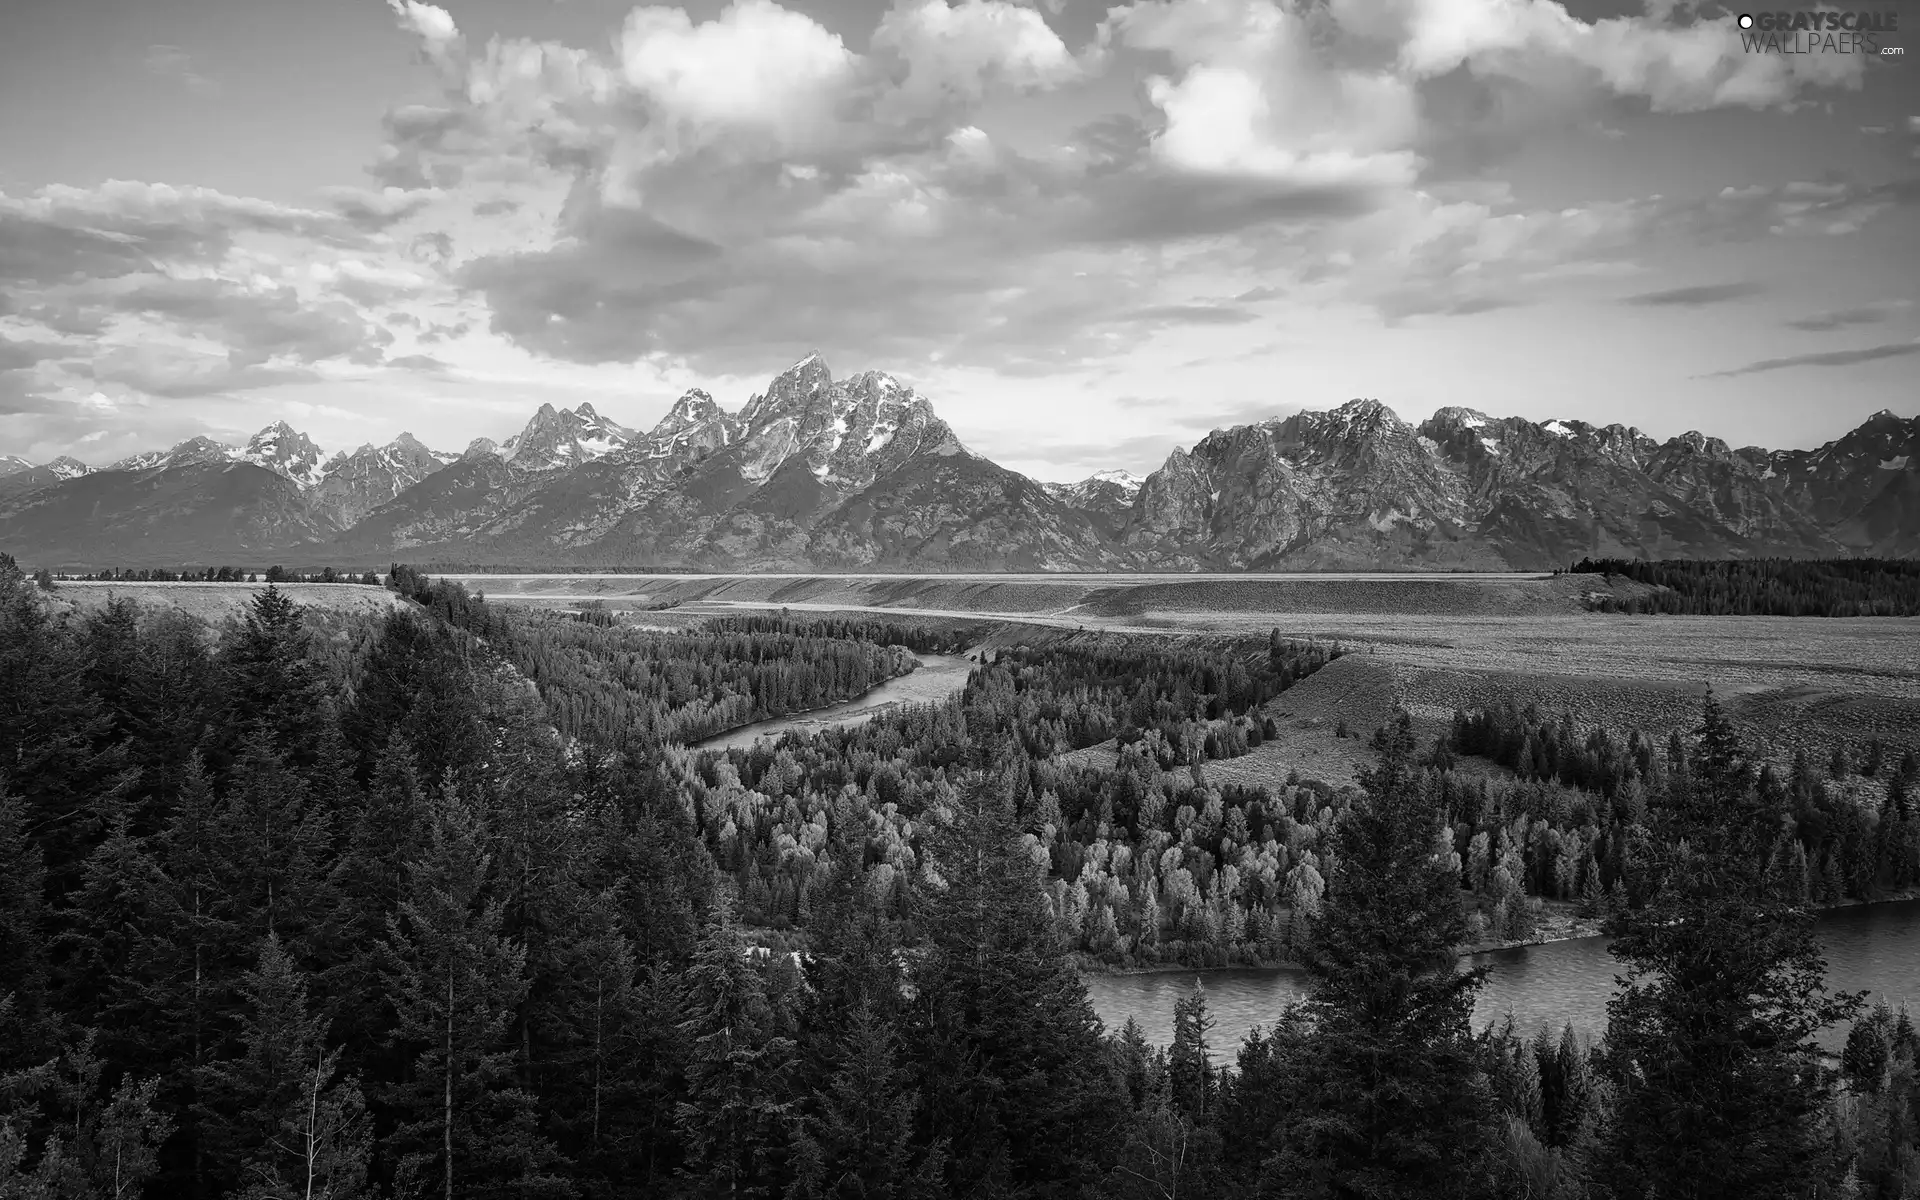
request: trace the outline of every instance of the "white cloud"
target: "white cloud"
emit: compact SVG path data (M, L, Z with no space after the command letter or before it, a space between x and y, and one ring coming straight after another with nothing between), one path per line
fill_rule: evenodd
M941 0L901 0L883 16L872 38L873 50L898 57L907 71L892 101L913 108L931 108L946 100L977 103L994 84L1016 89L1043 89L1077 78L1083 69L1039 12L1000 0L965 0L957 5Z
M760 135L771 139L770 151L784 152L809 148L836 125L840 107L849 101L857 81L856 59L839 37L806 16L767 0L737 0L714 19L696 24L682 8L639 6L628 16L618 44L623 82L651 106L649 129L658 129L659 151L669 153L729 135Z

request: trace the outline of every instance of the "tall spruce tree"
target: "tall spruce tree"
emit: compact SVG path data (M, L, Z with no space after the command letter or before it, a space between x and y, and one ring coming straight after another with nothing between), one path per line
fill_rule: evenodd
M0 1076L38 1064L51 1055L58 1015L51 1003L48 954L49 933L43 896L44 871L40 849L28 835L23 801L0 788L0 1006L0 1072Z
M551 1196L570 1190L551 1172L556 1155L536 1127L531 1096L514 1087L515 1048L509 1032L527 988L523 949L502 935L503 905L493 892L483 824L450 785L433 794L427 848L421 860L408 866L407 890L381 949L386 1000L395 1014L394 1047L412 1057L412 1069L386 1096L400 1120L388 1143L396 1157L395 1192L420 1196Z
M1615 1100L1601 1177L1620 1200L1644 1197L1745 1198L1817 1196L1839 1179L1843 1168L1827 1123L1835 1076L1819 1061L1815 1036L1857 1009L1860 999L1826 992L1812 909L1774 886L1767 869L1779 823L1758 793L1743 746L1721 707L1709 693L1688 762L1689 778L1649 815L1656 829L1650 895L1644 907L1613 914L1611 953L1627 967L1626 986L1610 1003L1606 1055Z
M1119 1104L1085 983L1070 962L1056 927L1035 859L1021 840L1007 779L981 774L955 798L943 826L932 834L932 863L939 883L927 889L919 917L927 943L910 976L916 997L908 1036L920 1059L920 1090L926 1102L925 1141L945 1136L952 1146L946 1185L957 1195L1065 1196L1097 1184Z
M781 1020L769 998L766 982L733 920L728 902L716 905L683 985L683 1012L679 1032L686 1063L686 1099L677 1106L676 1125L687 1150L686 1173L699 1195L762 1196L773 1194L781 1174L791 1124L794 1042L780 1033Z
M224 709L218 735L206 748L210 767L223 777L257 723L265 727L270 744L294 770L305 773L316 763L323 724L319 719L326 688L326 678L312 655L312 639L303 609L272 585L257 593L243 615L225 629L218 656L219 687Z
M1457 948L1468 940L1455 867L1435 856L1433 831L1442 814L1413 771L1414 739L1405 715L1382 737L1380 764L1363 778L1365 796L1349 807L1334 831L1334 868L1320 917L1314 924L1303 955L1314 986L1303 1008L1311 1032L1291 1050L1296 1070L1289 1113L1262 1179L1263 1192L1295 1197L1462 1197L1480 1194L1492 1186L1488 1154L1493 1118L1491 1097L1479 1067L1469 1017L1484 972L1457 970Z
M363 1194L371 1148L371 1132L357 1083L340 1077L340 1050L326 1047L324 1021L310 1006L305 974L272 934L260 944L257 966L246 974L239 990L243 1006L238 1039L242 1054L201 1068L202 1123L208 1155L216 1159L237 1200L353 1200Z
M936 1196L945 1153L944 1142L923 1150L913 1142L922 1101L900 1040L905 983L897 931L868 894L864 831L869 814L864 804L845 800L833 810L827 850L833 867L814 901L809 950L803 957L808 999L801 1024L800 1057L809 1086L801 1098L795 1156L796 1193L805 1197L929 1197Z

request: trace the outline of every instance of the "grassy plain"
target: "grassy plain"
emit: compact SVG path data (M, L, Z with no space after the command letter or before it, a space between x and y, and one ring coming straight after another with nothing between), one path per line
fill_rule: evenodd
M255 594L266 587L265 583L134 582L61 581L50 597L56 605L77 611L103 607L113 596L134 601L145 607L176 609L216 625L245 608ZM345 613L383 612L404 602L388 588L358 584L322 584L288 583L275 586L298 604L315 609Z

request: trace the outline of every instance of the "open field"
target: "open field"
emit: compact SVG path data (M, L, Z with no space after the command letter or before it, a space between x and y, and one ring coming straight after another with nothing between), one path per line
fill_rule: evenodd
M1377 573L1233 575L1122 575L1088 574L926 576L873 575L453 575L491 598L516 601L600 599L617 608L622 601L876 608L1003 615L1045 615L1066 618L1119 618L1161 610L1232 612L1492 614L1580 612L1583 592L1612 590L1597 578L1522 574Z
M61 581L51 595L56 604L76 610L103 607L111 597L125 598L153 608L173 608L215 624L244 609L267 584L255 583ZM285 583L274 585L296 603L308 607L346 613L381 612L404 603L397 594L384 587L350 584Z

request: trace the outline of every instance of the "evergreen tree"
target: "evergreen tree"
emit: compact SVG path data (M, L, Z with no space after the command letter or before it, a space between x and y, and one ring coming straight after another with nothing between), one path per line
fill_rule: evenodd
M774 1194L788 1135L793 1042L779 1033L780 1020L768 998L765 984L724 903L715 908L684 983L684 1017L678 1029L686 1054L687 1099L679 1104L675 1123L687 1150L687 1173L701 1195L762 1196Z
M315 765L322 726L319 716L327 682L311 654L312 644L304 610L271 584L256 595L241 619L226 628L218 656L220 691L225 707L223 735L209 747L209 765L223 777L257 722L265 727L268 743L293 769L304 773Z
M1766 869L1778 823L1758 796L1739 738L1710 694L1690 759L1691 782L1652 815L1658 832L1652 894L1643 908L1613 915L1611 952L1628 968L1627 985L1609 1004L1607 1056L1615 1103L1603 1174L1616 1196L1800 1197L1841 1174L1825 1121L1832 1081L1817 1059L1816 1033L1856 1009L1858 998L1828 995L1810 909L1771 887Z
M1071 964L1057 933L1037 866L1020 840L1009 788L1001 781L977 776L954 801L930 848L939 884L928 890L920 917L927 944L911 975L916 998L909 1038L918 1050L927 1142L936 1134L950 1138L951 1152L946 1182L953 1192L1053 1196L1092 1186L1104 1171L1105 1127L1117 1102L1085 984Z
M50 994L47 926L43 894L44 874L39 846L28 836L22 800L0 789L0 1005L0 1077L46 1060L51 1050L57 1021Z
M1175 1003L1173 1040L1168 1052L1168 1066L1171 1103L1191 1120L1201 1122L1208 1118L1214 1106L1217 1081L1209 1057L1208 1036L1214 1023L1207 1011L1204 987L1197 980L1193 991Z
M531 1097L512 1086L515 1053L508 1035L525 992L524 950L502 935L503 905L491 892L484 827L450 786L432 796L428 844L420 861L408 865L408 886L381 949L385 996L395 1015L394 1047L410 1054L413 1069L387 1096L400 1121L388 1141L396 1158L395 1191L406 1196L563 1195L567 1189L550 1173L555 1155L535 1127Z
M247 973L239 990L245 1008L238 1033L243 1055L201 1068L203 1122L208 1153L219 1159L225 1176L237 1182L237 1200L290 1200L294 1197L352 1200L362 1194L370 1152L370 1131L357 1084L339 1077L340 1051L324 1044L324 1021L313 1013L302 971L273 934L260 945L257 968Z
M1468 935L1453 865L1435 860L1431 832L1438 813L1411 770L1415 744L1405 714L1384 738L1380 765L1364 778L1365 798L1351 805L1335 830L1335 863L1324 906L1305 948L1305 962L1316 986L1302 1006L1312 1031L1298 1048L1291 1112L1264 1173L1263 1187L1277 1194L1302 1197L1472 1195L1490 1186L1491 1098L1480 1072L1468 1020L1483 971L1456 971L1457 949Z
M52 1064L0 1080L0 1195L31 1200L94 1200L138 1200L159 1171L159 1148L173 1130L171 1120L154 1107L160 1081L126 1075L110 1091L105 1084L108 1062L96 1052L93 1033L87 1030ZM29 1167L29 1130L42 1131L40 1155Z
M59 907L66 893L79 886L83 862L123 807L134 782L123 746L111 743L112 716L86 685L85 658L66 620L53 617L9 556L0 559L0 781L0 789L20 797L28 826L40 848L49 902Z
M868 897L862 831L869 816L865 806L845 801L833 811L827 850L832 867L815 903L804 969L810 987L798 1050L806 1079L815 1080L802 1098L794 1164L799 1194L810 1197L907 1197L935 1195L944 1159L943 1143L923 1152L913 1143L922 1103L900 1045L904 982L897 929Z
M276 935L300 960L314 959L337 902L328 880L331 841L329 813L310 802L306 780L289 768L264 721L241 743L227 791L211 827L214 910L236 942L226 953L237 976L257 939Z

